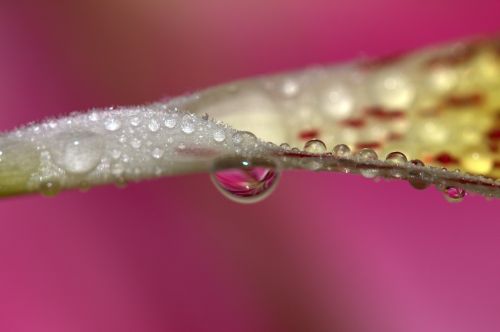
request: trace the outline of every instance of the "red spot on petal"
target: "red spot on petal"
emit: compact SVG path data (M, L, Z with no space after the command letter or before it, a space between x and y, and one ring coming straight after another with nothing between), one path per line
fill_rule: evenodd
M383 121L396 119L401 118L406 116L405 112L404 112L400 110L388 110L381 108L383 107L376 106L375 107L371 107L366 109L365 112L367 115L378 119Z
M489 140L494 141L500 140L500 129L494 129L490 131L489 131L487 135L488 135Z
M364 143L360 143L356 144L356 149L360 149L358 150L365 149L376 149L381 147L381 143L377 142L362 142Z
M444 106L455 107L480 106L484 101L484 99L482 95L478 93L474 93L476 94L464 95L462 96L454 95L447 98L444 103Z
M395 141L400 140L402 139L404 135L400 133L390 133L387 138L390 141Z
M310 140L319 137L319 131L315 129L311 129L309 130L301 131L298 136L299 136L300 139L305 140Z
M342 121L341 124L346 127L356 128L360 128L364 126L365 125L365 121L362 119L349 119Z
M458 163L458 161L456 158L449 154L444 152L439 154L434 157L434 161L438 162L444 165Z

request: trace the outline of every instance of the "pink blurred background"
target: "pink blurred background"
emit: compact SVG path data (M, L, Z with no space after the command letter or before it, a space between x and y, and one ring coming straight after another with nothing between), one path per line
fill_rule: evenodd
M415 191L406 183L377 183L355 176L294 172L285 174L275 194L260 204L245 206L232 203L219 194L205 175L161 179L132 185L123 190L112 187L95 188L88 193L67 192L51 199L33 196L0 201L0 331L233 331L309 331L460 332L500 330L500 231L499 202L470 197L460 204L448 204L436 190ZM0 130L7 130L26 122L92 107L144 103L246 76L344 60L366 55L376 56L467 36L496 33L500 28L498 0L349 0L273 0L235 1L148 0L2 1L0 8Z

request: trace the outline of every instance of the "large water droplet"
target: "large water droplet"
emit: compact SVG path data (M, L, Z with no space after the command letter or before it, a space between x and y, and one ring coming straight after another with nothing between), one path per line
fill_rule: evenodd
M55 163L68 172L78 174L83 174L91 171L100 163L104 150L105 144L101 136L95 133L83 131L85 132L66 133L62 133L56 136L53 140L54 144L50 148L52 159Z
M326 152L327 149L325 144L323 141L316 139L315 139L307 141L304 146L304 150L309 153L317 154L321 154Z
M461 188L452 186L447 186L444 191L445 197L448 201L453 202L459 202L463 200L463 199L466 195L467 194L465 190Z
M418 170L412 170L409 172L409 176L410 174L409 182L412 187L416 189L421 190L425 189L430 186L430 183L426 181L422 178L422 172ZM415 159L410 161L412 165L420 167L424 167L425 165L422 161L418 159Z
M154 119L151 119L149 123L148 122L148 127L151 132L156 132L160 129L160 125L158 121Z
M241 203L255 203L267 197L275 188L279 178L279 172L274 162L263 159L252 159L230 158L216 161L213 166L211 177L216 186L220 192L233 201Z
M333 149L333 155L337 157L346 157L350 155L351 151L350 149L347 145L343 144L337 144Z
M163 122L165 122L165 126L170 129L174 128L176 126L177 122L176 118L172 116L173 117L169 117Z
M395 151L397 152L392 152L387 155L386 160L386 161L391 163L400 165L405 163L407 162L407 158L406 157L403 153L399 152Z
M224 130L220 129L219 129L214 132L213 137L216 142L223 142L225 140L226 136Z
M246 146L255 143L257 139L255 135L253 133L246 131L238 131L232 135L232 140L235 145L241 145Z
M195 129L195 123L196 119L194 115L188 114L182 118L181 125L181 129L184 133L189 134L193 133Z
M374 150L366 148L364 148L356 153L356 155L359 159L368 160L377 160L378 158L377 154Z

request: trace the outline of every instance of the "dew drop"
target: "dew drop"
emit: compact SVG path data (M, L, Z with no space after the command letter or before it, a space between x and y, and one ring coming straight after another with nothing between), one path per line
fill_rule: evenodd
M90 121L95 122L99 120L99 115L98 113L94 111L95 112L91 112L88 117Z
M140 124L141 120L139 117L135 117L130 120L130 124L135 127L136 127Z
M374 150L366 148L357 152L356 155L359 158L365 160L377 160L378 158L377 154Z
M413 170L409 172L410 177L408 181L412 187L418 190L423 190L429 187L430 183L429 182L422 179L422 171ZM418 159L414 159L409 162L415 166L424 167L425 165L422 161Z
M151 132L156 132L160 129L160 125L158 121L154 119L153 119L148 123L148 127Z
M467 193L464 189L452 186L447 186L444 191L445 197L449 202L459 202L463 200Z
M213 137L216 142L223 142L225 140L226 136L224 130L220 129L214 132Z
M141 140L140 140L137 138L133 138L130 142L130 144L133 148L138 149L140 148L142 144Z
M172 129L176 126L177 122L177 121L175 117L170 117L166 119L165 119L164 123L167 128Z
M232 135L232 140L234 144L238 145L242 145L246 146L246 145L254 143L257 139L255 135L253 133L246 131L238 131Z
M280 147L283 149L288 150L290 149L290 145L287 143L284 143L280 144Z
M184 133L189 134L193 133L195 129L195 123L196 119L194 115L188 114L182 118L181 125L181 129Z
M63 133L58 135L53 139L54 145L49 147L53 161L59 166L68 172L76 174L82 174L87 173L94 169L99 163L104 152L105 144L101 136L95 133L84 131L85 132Z
M271 161L263 159L224 158L215 162L211 172L211 178L218 190L231 200L240 203L256 203L267 197L275 188L279 178L279 172L275 163Z
M56 180L45 180L40 183L39 188L40 193L45 196L50 197L55 196L61 191L61 187L60 183Z
M110 131L115 131L121 128L121 122L117 119L113 118L110 118L106 119L104 124L106 129Z
M391 163L400 165L405 163L407 162L407 158L406 157L403 153L399 152L395 151L397 152L392 152L387 155L386 160L386 161Z
M304 150L309 153L317 154L321 154L326 152L327 149L325 143L320 140L314 139L306 142L304 146Z
M343 144L337 144L333 149L333 155L337 157L346 157L350 155L351 151L349 147L347 145Z
M159 148L155 148L154 150L153 148L152 154L153 158L158 159L162 158L162 157L164 153L164 151Z

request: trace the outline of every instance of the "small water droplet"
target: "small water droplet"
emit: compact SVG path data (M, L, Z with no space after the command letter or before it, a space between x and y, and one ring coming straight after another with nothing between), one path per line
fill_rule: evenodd
M58 180L45 180L40 183L39 188L40 193L45 196L49 197L56 196L61 190L61 186Z
M287 143L284 143L280 144L280 147L283 149L288 150L290 149L290 145Z
M445 197L448 201L453 202L459 202L463 200L463 199L466 195L467 194L465 190L461 188L452 186L447 186L444 191Z
M406 157L403 153L399 152L395 151L397 152L392 152L387 155L386 160L386 161L391 163L400 165L405 163L407 162L407 158Z
M95 112L91 112L88 117L90 121L95 122L99 120L99 115L98 113L94 111Z
M366 148L357 152L356 155L359 159L368 160L377 160L378 158L377 154L374 150Z
M195 123L196 119L194 115L188 114L186 115L184 115L181 122L181 129L184 133L189 134L193 133L195 129Z
M164 122L166 127L170 129L172 129L176 126L177 122L176 118L174 117L168 117Z
M219 129L214 132L213 137L216 142L223 142L225 140L226 136L224 130L220 129Z
M141 123L141 119L139 117L135 117L130 120L130 124L135 127L136 127Z
M337 157L346 157L350 155L351 154L351 150L350 149L347 145L343 144L337 144L333 149L333 155Z
M114 118L109 118L107 119L106 119L104 124L106 129L110 131L114 131L118 130L121 126L121 122L118 119Z
M163 150L159 148L155 148L154 150L153 148L152 154L153 158L158 159L162 158L162 157L164 153L164 151Z
M100 135L92 132L75 132L71 133L62 133L56 136L53 141L55 143L49 147L53 161L65 170L71 173L80 174L88 173L98 165L104 152L105 143Z
M255 203L260 201L269 195L275 188L279 178L279 172L274 162L263 159L226 158L215 162L212 169L211 177L218 190L231 200L241 203Z
M321 154L326 152L327 149L325 143L322 141L317 139L313 139L306 142L304 146L304 150L309 153L317 154Z
M142 144L141 140L140 140L137 138L133 138L130 142L130 144L133 148L138 149L140 148Z
M160 129L160 125L158 121L154 119L153 119L148 123L148 127L151 132L156 132Z
M239 145L243 145L245 146L253 143L257 140L256 136L252 133L247 131L238 131L232 135L232 140L234 144Z

